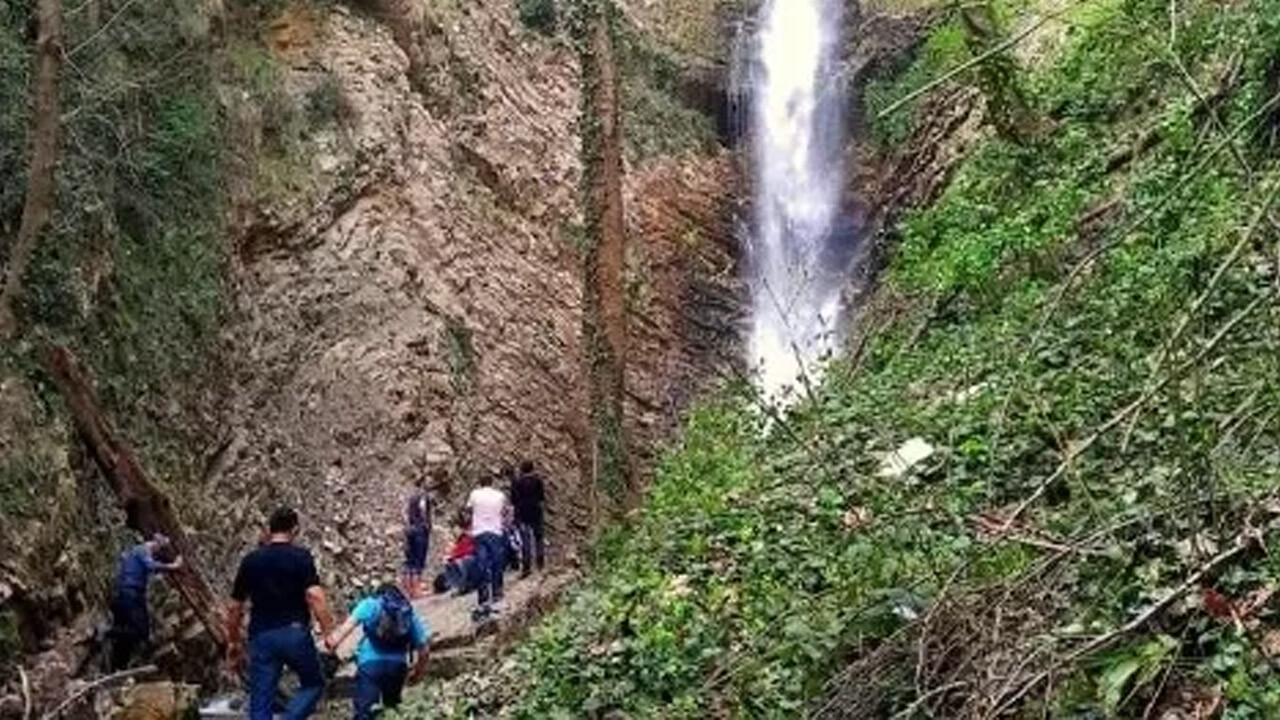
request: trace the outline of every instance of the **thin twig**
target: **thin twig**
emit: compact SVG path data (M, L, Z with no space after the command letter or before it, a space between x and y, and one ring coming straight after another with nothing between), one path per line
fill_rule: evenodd
M24 704L23 720L30 720L33 710L33 702L30 683L28 676L23 666L19 665L17 669L20 678L21 688Z
M921 690L924 670L926 642L932 621L945 599L948 592L955 581L968 566L968 563L961 563L950 575L943 584L920 623L920 632L917 642L916 689L918 694Z
M1021 502L1007 519L1005 527L1009 529L1028 507L1039 499L1052 483L1061 477L1072 463L1108 432L1140 409L1153 395L1161 390L1169 383L1200 363L1241 321L1259 307L1263 301L1272 297L1272 292L1257 297L1228 321L1196 354L1158 382L1149 386L1139 397L1098 428L1085 440L1072 447L1052 474L1045 478L1038 486L1033 493Z
M937 696L945 693L968 685L968 681L954 681L931 690L918 698L903 710L892 716L892 720L903 720L910 717L922 706L927 702Z
M1026 681L1014 695L1000 704L993 716L997 716L1010 709L1028 692L1048 678L1050 674L1083 658L1108 647L1118 640L1135 632L1199 585L1206 577L1256 544L1256 537L1241 536L1234 547L1222 552L1200 567L1180 585L1123 626L1093 639L1055 661L1047 669L1036 674Z
M1187 309L1172 332L1164 342L1153 364L1154 368L1148 384L1154 380L1155 375L1171 354L1193 319L1213 295L1230 268L1237 262L1243 251L1250 243L1265 219L1269 216L1270 210L1280 192L1280 180L1272 186L1255 216L1246 230L1225 258L1221 262L1205 288ZM1140 412L1133 412L1121 443L1120 452L1124 453L1140 416Z
M1142 215L1114 235L1110 241L1099 244L1083 256L1072 268L1049 303L1033 337L1032 348L1036 347L1038 339L1077 278L1100 256L1122 242L1157 215L1192 181L1201 177L1204 170L1223 150L1229 148L1240 134L1280 105L1280 91L1272 96L1254 113L1237 124L1229 135L1212 148L1201 160L1186 173L1179 177L1174 186Z
M93 42L111 27L137 0L127 0L127 2L90 36L66 53L66 57L72 57L79 53L81 50Z
M140 667L128 669L105 676L94 681L78 690L51 711L43 716L42 720L52 720L58 717L70 707L86 695L105 686L112 685L136 677L158 672L157 666L149 664Z
M1078 0L1055 12L1046 15L992 48L944 73L940 76L902 97L877 113L876 119L882 119L928 92L970 69L1013 47L1047 23L1066 14L1088 0Z

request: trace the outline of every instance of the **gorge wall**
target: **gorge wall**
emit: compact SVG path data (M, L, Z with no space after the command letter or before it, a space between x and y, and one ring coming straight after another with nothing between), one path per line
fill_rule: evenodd
M0 605L7 662L35 652L52 671L37 691L57 694L84 654L70 646L86 636L104 600L115 554L133 540L38 364L38 349L51 340L71 344L97 377L107 413L174 501L198 548L196 559L220 589L272 505L291 502L304 515L304 541L316 548L325 577L342 595L390 576L399 564L399 512L411 481L434 474L437 503L435 554L452 534L448 518L477 478L503 463L532 458L549 478L552 552L568 560L596 526L582 350L580 70L563 15L559 29L532 29L507 0L462 0L426 3L279 3L260 7L212 0L190 17L190 46L209 54L218 122L221 229L201 251L214 259L187 272L219 285L213 322L189 351L200 356L138 389L116 380L122 371L94 350L106 346L139 369L182 348L182 338L169 335L148 346L118 343L88 322L67 333L28 308L25 336L5 352L0 397L0 462L21 503L5 503ZM623 99L628 244L626 302L632 352L626 367L626 421L642 476L688 402L735 357L739 293L731 218L734 166L715 138L716 108L689 93L681 57L639 13L618 15ZM111 289L116 247L106 233L101 252L71 255L70 271ZM91 291L84 298L83 317L116 319L121 310ZM162 610L161 645L182 634L182 615ZM157 286L148 303L174 303L170 286ZM703 62L692 85L715 90ZM698 21L717 28L718 9L699 10ZM176 599L159 590L160 607L176 609Z

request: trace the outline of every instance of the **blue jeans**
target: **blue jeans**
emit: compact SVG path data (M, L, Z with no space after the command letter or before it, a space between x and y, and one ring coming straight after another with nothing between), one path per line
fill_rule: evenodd
M315 710L324 691L324 679L317 649L308 629L299 623L259 632L249 639L249 668L250 720L273 720L272 706L285 666L297 674L301 686L290 700L282 717L286 720L304 720Z
M425 528L414 528L405 532L405 556L404 569L407 574L421 575L426 566L429 547L429 534Z
M353 698L354 720L371 720L373 707L380 699L384 708L395 708L400 704L401 696L407 673L407 664L388 661L376 661L358 664L355 692Z
M479 571L478 602L483 606L491 600L500 600L503 595L503 582L506 565L506 552L507 542L505 537L498 533L483 533L473 538L476 547L475 556Z
M127 668L137 650L146 645L150 636L150 623L148 603L146 593L134 590L122 589L116 592L110 606L112 617L110 667L110 671L119 671Z
M459 594L465 594L477 588L479 584L479 575L478 564L474 556L468 556L455 560L449 561L446 565L444 571L447 587Z

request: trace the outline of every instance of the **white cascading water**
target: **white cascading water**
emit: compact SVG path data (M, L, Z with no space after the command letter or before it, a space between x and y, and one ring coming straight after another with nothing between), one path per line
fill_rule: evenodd
M842 157L845 144L844 99L839 76L843 0L766 0L762 8L750 66L751 130L756 194L748 250L753 309L750 351L759 384L768 397L780 399L803 378L813 380L821 370L822 360L837 351L844 284L848 275L849 253L840 248L852 240L840 230L844 177Z

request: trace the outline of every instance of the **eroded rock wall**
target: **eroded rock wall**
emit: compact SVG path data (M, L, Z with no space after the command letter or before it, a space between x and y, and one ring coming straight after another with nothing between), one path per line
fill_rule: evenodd
M331 137L317 136L308 155L312 181L305 192L248 217L240 242L236 320L228 330L237 372L230 422L238 439L215 490L234 498L233 516L250 517L276 501L295 503L310 521L310 537L327 553L331 571L369 581L395 570L401 501L412 481L439 467L450 477L437 491L446 503L464 495L475 476L505 461L532 457L544 468L557 494L550 525L557 536L584 525L587 509L578 490L577 442L582 406L578 360L580 296L576 250L567 234L576 214L578 92L573 54L528 35L503 3L470 3L465 11L439 20L451 33L450 72L468 75L470 93L457 112L441 112L409 84L408 58L378 19L339 8L321 19L314 37L279 52L292 81L303 87L315 72L334 78L345 112ZM277 37L288 32L284 23L272 28ZM439 546L447 534L439 517Z
M479 476L506 462L533 458L551 482L550 525L553 550L573 551L595 523L591 460L586 449L586 393L581 346L582 291L580 194L579 71L571 48L521 27L509 2L440 3L422 19L434 46L414 68L386 17L338 8L326 15L288 12L272 24L267 41L286 70L285 85L304 98L323 83L336 83L340 111L335 126L309 136L301 190L272 198L249 172L239 201L236 318L227 332L235 379L229 420L232 440L209 492L225 499L227 516L251 519L278 501L296 504L309 520L308 538L321 550L332 574L366 584L393 573L399 561L399 510L411 482L441 468L448 476L435 490L440 504L433 553L441 552L451 536L447 518ZM716 327L730 315L698 313L702 297L732 307L736 278L728 202L733 172L726 156L658 159L628 173L630 324L634 352L627 358L628 411L642 474L683 408L714 374L733 341L733 326ZM413 78L447 79L450 101ZM236 546L232 542L217 565L229 568ZM241 526L245 542L256 529Z

